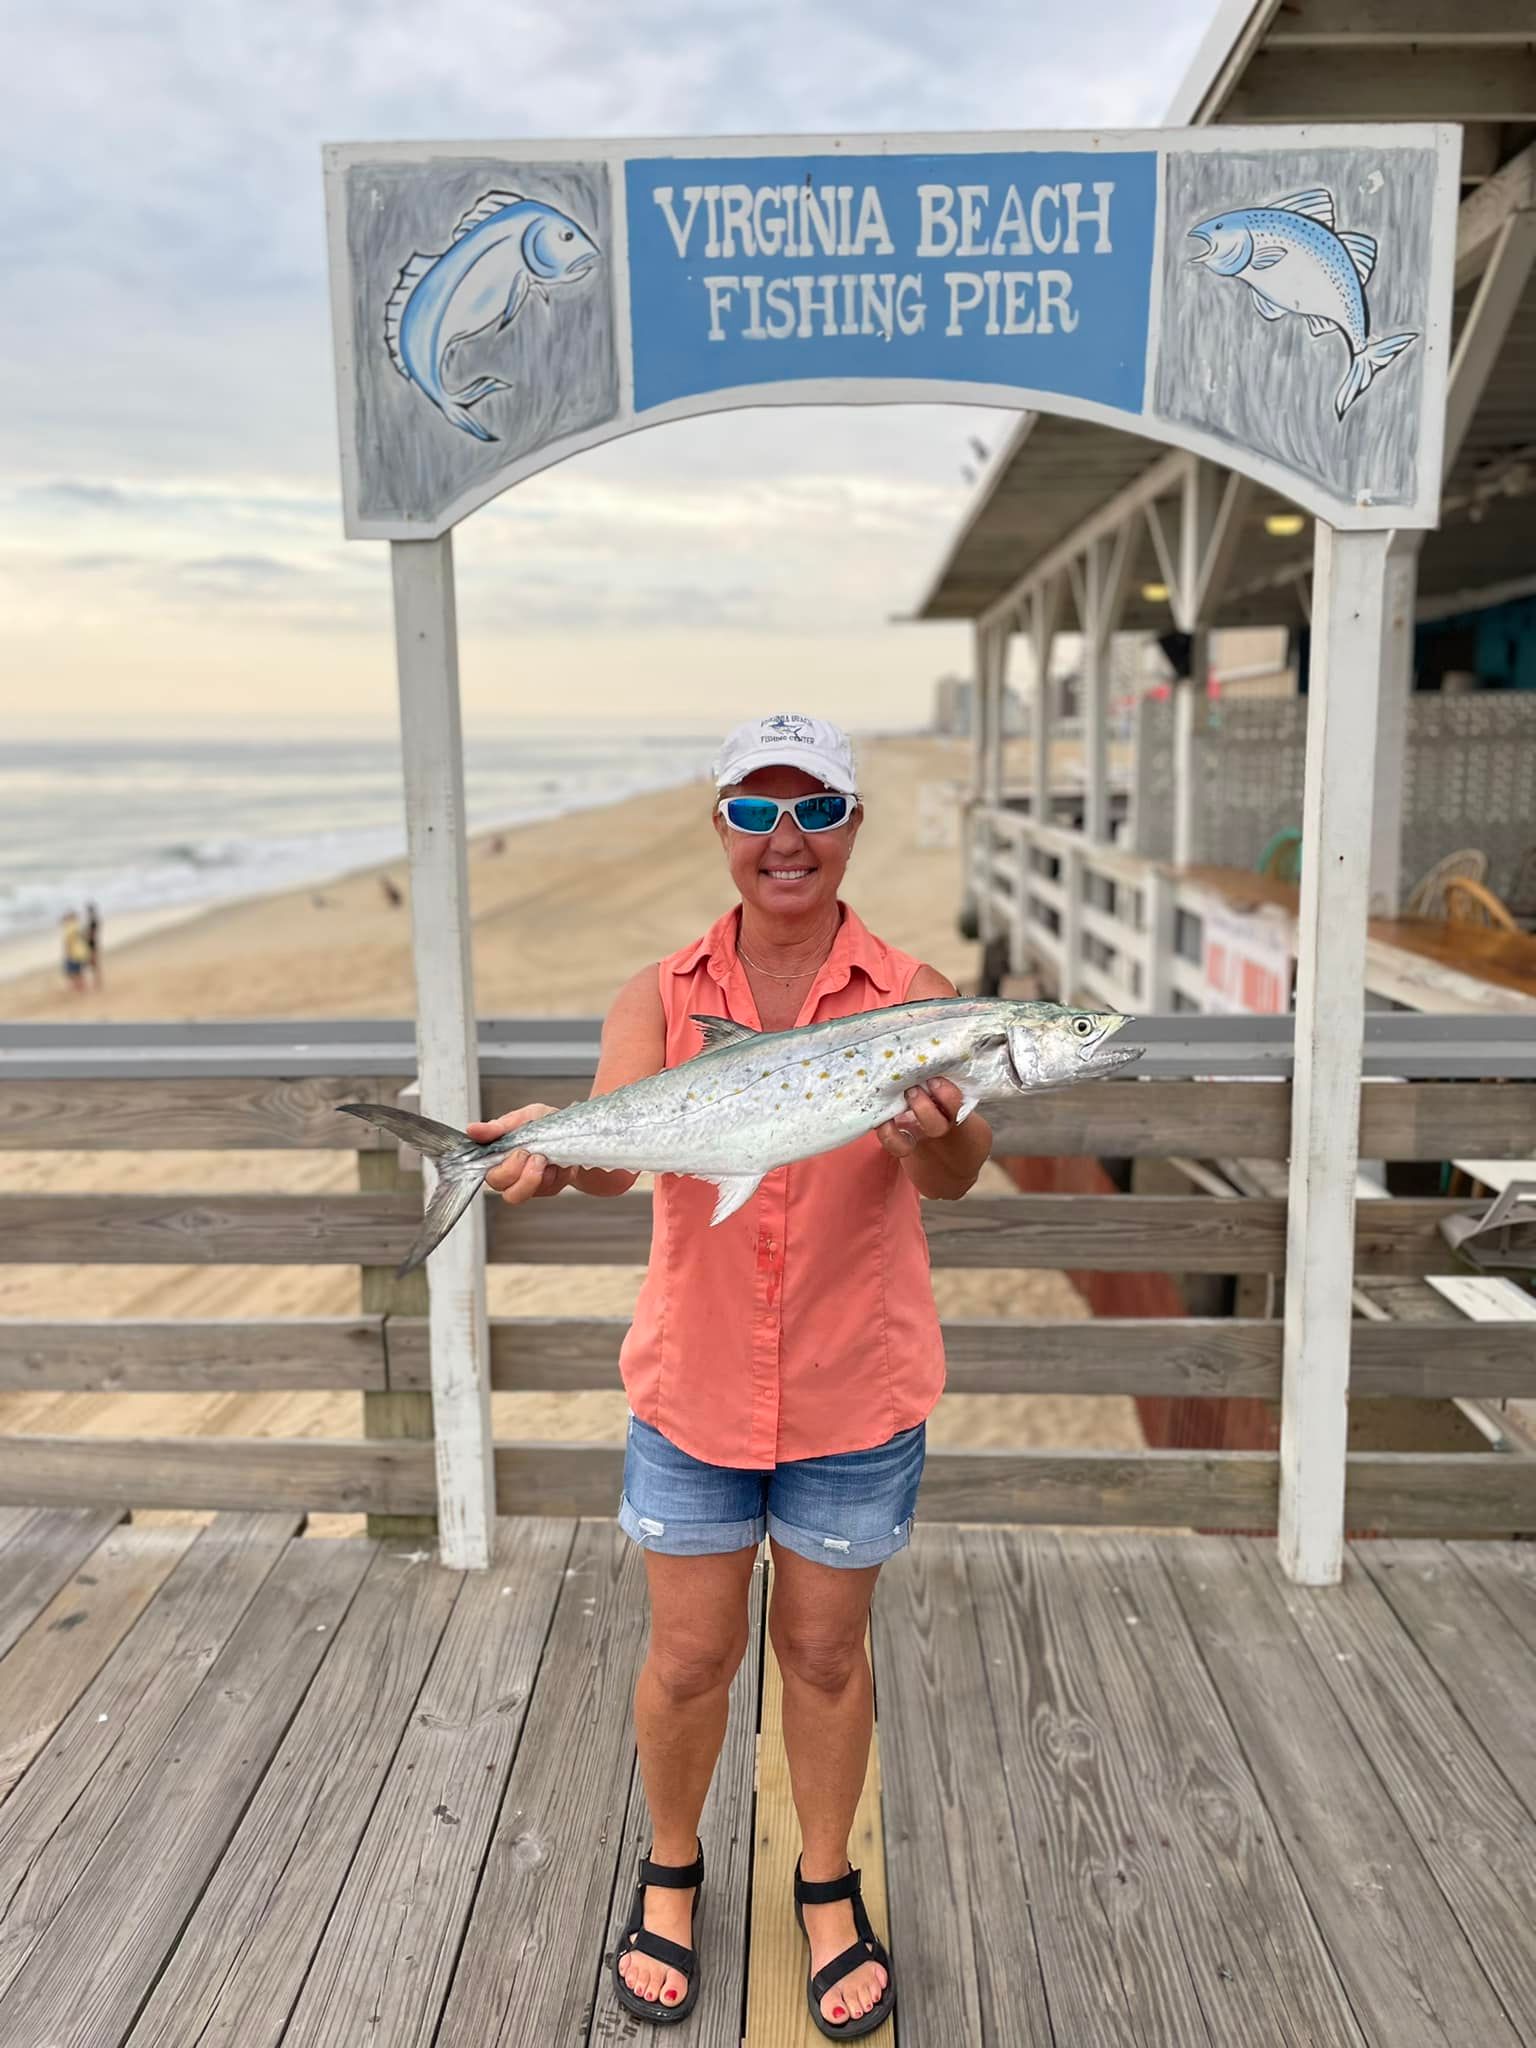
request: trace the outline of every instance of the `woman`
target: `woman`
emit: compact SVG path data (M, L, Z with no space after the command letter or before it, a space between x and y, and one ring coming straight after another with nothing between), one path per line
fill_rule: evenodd
M874 1717L865 1625L881 1563L907 1544L925 1451L925 1419L942 1392L944 1365L918 1197L959 1198L973 1185L991 1141L979 1115L956 1126L960 1091L944 1079L906 1091L907 1110L852 1147L771 1172L741 1212L710 1229L715 1189L694 1178L658 1176L650 1264L620 1366L631 1410L620 1524L644 1548L653 1626L635 1701L636 1740L655 1835L616 1962L618 1997L632 2012L661 2023L687 2016L698 1994L691 1923L704 1863L696 1828L726 1729L729 1687L747 1644L749 1579L765 1532L775 1563L769 1631L782 1670L784 1737L803 1842L793 1902L810 1946L809 2001L823 2035L852 2038L881 2025L896 1997L890 1958L866 1918L846 1849L867 1766ZM699 1053L698 1013L721 1015L769 1033L913 999L955 994L944 976L871 935L838 894L862 818L849 739L826 721L782 715L751 722L730 735L716 764L716 831L739 901L705 935L625 984L606 1019L593 1093L604 1093ZM539 1154L512 1153L485 1182L512 1204L574 1187L594 1197L623 1193L633 1174L550 1166ZM469 1130L483 1142L545 1112L535 1104Z

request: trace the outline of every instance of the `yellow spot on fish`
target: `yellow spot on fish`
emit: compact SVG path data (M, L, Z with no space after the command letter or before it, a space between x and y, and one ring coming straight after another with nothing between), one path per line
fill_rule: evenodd
M688 1091L687 1098L689 1101L697 1099L697 1095L696 1091Z
M852 1059L858 1056L855 1050L848 1050L844 1054L845 1059Z
M936 1037L931 1040L932 1045L936 1047L940 1045L941 1041Z
M885 1049L882 1056L888 1060L895 1058L894 1051L890 1049Z
M807 1090L805 1098L808 1101L813 1100L814 1096L814 1090Z
M761 1078L771 1078L771 1074L772 1070L764 1070Z
M928 1056L920 1053L916 1056L919 1064L924 1064L928 1063Z
M788 1081L781 1083L781 1090L787 1091L789 1087Z
M858 1069L856 1075L857 1078L867 1078L867 1070L863 1069Z
M809 1068L812 1063L808 1058L802 1061L802 1066Z
M830 1078L830 1072L824 1071L818 1076L822 1080L826 1080Z

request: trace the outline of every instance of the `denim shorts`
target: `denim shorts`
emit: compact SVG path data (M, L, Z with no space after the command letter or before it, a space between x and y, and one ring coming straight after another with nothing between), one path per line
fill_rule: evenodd
M783 1463L768 1471L706 1464L679 1449L657 1429L630 1414L619 1525L643 1548L674 1556L721 1554L759 1545L766 1532L779 1544L813 1561L841 1568L869 1567L883 1562L908 1544L925 1457L926 1423L920 1423L871 1449Z

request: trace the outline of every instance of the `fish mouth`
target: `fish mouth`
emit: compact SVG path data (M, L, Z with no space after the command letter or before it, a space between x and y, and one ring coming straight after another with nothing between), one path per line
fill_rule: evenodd
M1204 244L1199 253L1187 259L1188 268L1206 263L1215 252L1215 243L1203 228L1195 228L1188 231L1188 238Z
M586 276L595 265L597 258L595 254L578 259L566 270L566 277L572 281Z
M1145 1048L1137 1046L1106 1048L1090 1061L1090 1070L1095 1073L1107 1073L1130 1065L1142 1059Z

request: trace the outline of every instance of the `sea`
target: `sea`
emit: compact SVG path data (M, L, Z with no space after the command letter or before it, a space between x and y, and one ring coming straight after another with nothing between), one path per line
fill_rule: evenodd
M380 739L17 740L0 737L0 975L25 971L49 956L60 917L93 902L101 919L104 944L186 916L207 905L310 884L402 856L406 847L399 743ZM707 773L718 736L587 728L466 736L466 801L472 831L507 827L677 785Z

